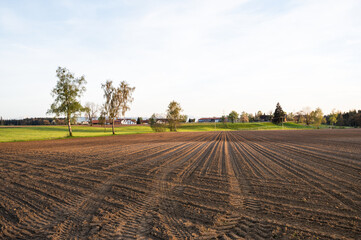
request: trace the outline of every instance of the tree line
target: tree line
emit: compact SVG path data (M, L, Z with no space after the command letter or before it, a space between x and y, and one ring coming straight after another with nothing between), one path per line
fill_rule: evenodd
M47 125L64 124L66 119L62 118L55 119L51 118L33 118L15 119L4 119L0 118L0 125L12 125L16 126L21 125Z
M238 122L252 122L267 121L271 121L275 124L280 124L284 122L293 122L308 125L312 125L318 127L322 124L325 124L333 126L361 127L361 110L351 110L347 112L343 112L334 110L329 114L325 115L320 107L316 108L314 111L309 108L305 108L295 113L288 113L284 112L280 104L278 102L274 111L267 114L263 113L259 111L255 114L250 114L243 111L243 112L239 114L235 111L231 111L228 115L221 116L221 122L229 122L233 123Z

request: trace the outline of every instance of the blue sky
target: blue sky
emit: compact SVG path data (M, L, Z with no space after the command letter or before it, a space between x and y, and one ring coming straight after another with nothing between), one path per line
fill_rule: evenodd
M4 118L15 118L44 116L52 101L50 93L57 81L55 73L58 66L66 67L79 76L84 74L87 81L87 89L81 101L103 104L101 85L108 79L118 82L125 80L136 87L132 109L125 115L147 117L154 113L164 113L169 102L173 100L180 102L185 114L196 117L220 116L233 110L251 112L261 111L270 112L279 101L286 112L295 112L307 107L313 109L320 106L326 114L334 109L344 111L361 108L361 13L361 1L322 0L318 1L273 1L269 0L241 1L112 1L11 1L1 0L0 5L0 115Z

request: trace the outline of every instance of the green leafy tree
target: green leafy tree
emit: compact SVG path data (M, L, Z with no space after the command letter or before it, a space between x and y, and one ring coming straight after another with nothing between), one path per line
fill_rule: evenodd
M181 115L181 119L180 122L182 123L186 123L188 118L188 116L186 115Z
M154 112L151 117L149 119L149 123L151 127L155 124L157 120L156 115Z
M168 106L167 113L167 118L169 125L170 132L171 131L177 131L177 126L180 121L182 121L185 117L180 113L183 111L179 103L175 101L171 101Z
M113 135L115 134L114 123L116 119L120 113L124 116L126 111L130 110L129 103L133 102L132 94L136 87L130 87L129 84L124 81L123 80L118 88L114 87L111 80L107 80L105 84L102 84L102 86L104 93L105 102L103 106L103 110L111 121L112 125L112 131Z
M316 108L316 110L311 112L311 116L312 122L316 127L319 127L321 124L324 118L322 110L320 108Z
M229 115L228 116L228 117L231 121L232 123L236 122L239 117L239 114L235 111L231 111Z
M153 131L158 132L165 132L166 130L166 125L167 124L158 122L159 115L158 117L158 115L154 113L149 119L149 121L150 127L151 127Z
M223 115L222 114L221 121L222 123L226 123L227 119L227 116Z
M338 113L334 110L332 110L332 114L331 112L329 119L331 125L334 126L337 122L338 117Z
M100 125L104 127L104 132L106 132L106 114L104 110L101 110L100 115L98 119Z
M275 124L279 124L283 122L285 117L285 113L279 103L277 103L275 111L273 115L272 122Z
M251 113L248 114L247 112L249 122L255 122L255 116Z
M54 113L57 117L61 115L65 116L68 127L69 132L69 136L73 136L72 132L71 123L72 119L75 118L75 115L83 110L83 108L79 100L80 97L86 89L85 86L86 82L84 76L78 77L80 78L75 78L74 74L69 72L67 68L57 67L56 74L58 78L57 84L54 88L51 93L55 99L49 110L46 112L50 114Z
M343 126L344 124L344 120L343 116L341 112L339 112L336 124L338 125L336 126Z

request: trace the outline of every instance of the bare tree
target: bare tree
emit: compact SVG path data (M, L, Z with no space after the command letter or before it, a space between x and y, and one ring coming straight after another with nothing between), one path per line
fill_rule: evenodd
M86 115L86 117L88 120L91 126L93 125L92 122L93 119L96 118L96 114L97 114L99 109L98 105L95 105L97 104L91 102L87 102L84 107L84 111Z
M82 111L83 109L78 99L86 89L84 85L86 82L84 76L78 77L80 78L75 78L73 73L70 73L68 69L59 67L56 71L57 75L59 79L56 86L54 88L51 93L53 97L55 97L54 103L51 106L47 113L55 113L57 117L60 115L65 115L68 124L69 136L73 136L71 126L71 122L72 118L74 118L76 113Z
M112 130L113 134L115 134L114 125L114 121L117 116L118 116L120 109L120 100L119 93L116 88L112 85L112 81L111 80L107 80L105 84L101 84L104 91L104 94L105 102L103 106L103 113L108 117L112 124Z
M293 112L289 112L291 113L288 113L286 117L287 119L287 121L294 121L295 114L294 116Z
M115 133L114 124L115 120L121 112L124 117L126 111L130 110L129 103L133 102L132 94L136 87L130 87L129 84L124 81L123 80L118 88L114 87L111 80L107 80L105 84L102 84L102 86L104 93L105 102L103 106L103 110L111 121L112 125L112 131L114 135Z
M258 111L255 115L254 120L256 121L260 121L261 119L262 113L263 115L262 111Z
M244 111L243 111L240 116L240 120L242 123L246 123L249 122L249 115Z
M134 93L135 87L130 87L129 84L124 81L122 81L120 85L119 89L121 100L121 112L124 119L125 117L125 113L129 110L130 110L129 104L133 102L134 98L132 96L133 91Z
M311 116L311 112L312 112L310 107L307 107L303 108L301 112L302 112L305 120L306 125L310 125L312 120Z

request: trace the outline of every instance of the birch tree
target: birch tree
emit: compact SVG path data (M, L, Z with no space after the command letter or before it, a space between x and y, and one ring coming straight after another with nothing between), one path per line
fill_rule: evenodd
M79 99L86 89L84 85L86 84L85 77L83 76L75 78L74 74L70 72L67 68L57 67L56 74L59 80L58 80L56 85L52 91L51 94L55 99L49 110L46 112L50 114L54 113L57 117L61 115L66 116L66 121L68 126L69 136L73 136L72 131L71 125L71 121L76 115L76 113L81 112L83 109Z
M130 109L129 104L133 101L132 94L136 87L130 87L129 84L124 81L121 82L119 87L114 87L112 80L107 80L105 84L101 84L104 91L105 102L103 106L103 110L112 124L112 133L115 134L114 124L117 117L119 117L120 113L124 116L126 112Z

